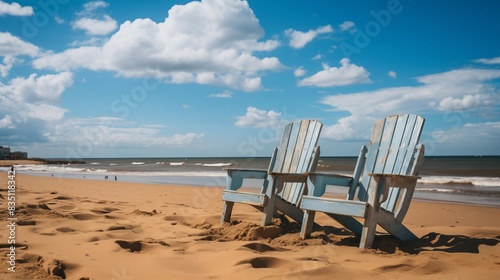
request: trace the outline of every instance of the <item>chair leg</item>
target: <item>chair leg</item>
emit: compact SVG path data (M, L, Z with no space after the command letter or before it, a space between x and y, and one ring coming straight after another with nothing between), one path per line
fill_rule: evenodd
M314 223L314 219L316 211L305 210L304 213L302 225L300 235L301 238L305 239L310 237Z
M271 224L274 213L276 210L275 204L276 198L276 190L281 188L283 184L280 180L275 178L271 175L269 182L267 190L266 188L266 193L267 199L264 206L263 211L262 219L261 222L261 226L266 226Z
M270 225L274 216L275 210L275 196L271 197L269 197L269 198L266 203L266 204L263 209L263 213L261 222L261 226L265 226Z
M374 240L377 224L378 213L378 209L372 206L369 206L362 230L361 238L359 248L370 248L372 245Z
M231 217L232 211L234 204L234 202L226 201L224 201L223 211L221 217L220 223L229 222Z

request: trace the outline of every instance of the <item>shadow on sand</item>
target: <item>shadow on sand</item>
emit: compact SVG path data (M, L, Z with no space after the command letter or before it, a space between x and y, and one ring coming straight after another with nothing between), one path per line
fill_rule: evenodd
M420 238L412 241L401 241L390 235L378 235L375 239L373 249L379 250L391 254L397 251L402 251L409 254L419 254L420 252L431 251L437 251L451 253L471 253L478 254L480 245L496 246L500 241L500 236L496 236L492 238L479 238L462 235L449 235L433 232L431 232ZM339 241L333 243L338 245L351 246L358 246L359 242L359 237L355 237L351 235L351 236L343 238Z

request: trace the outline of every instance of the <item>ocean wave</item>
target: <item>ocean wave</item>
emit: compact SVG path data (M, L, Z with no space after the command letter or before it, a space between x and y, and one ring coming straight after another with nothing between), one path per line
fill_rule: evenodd
M184 162L170 162L169 164L172 166L178 166L183 165L186 163Z
M104 173L109 171L105 169L101 169L89 168L91 169L87 169L84 171L91 173Z
M92 162L91 165L99 165L101 163L97 162Z
M166 163L162 162L156 162L156 165L163 165Z
M467 184L476 186L491 187L500 187L500 177L467 177L445 176L425 176L417 181L421 184Z
M219 171L215 172L196 172L192 171L186 172L187 171L181 172L157 171L145 172L131 172L124 171L119 173L123 175L144 176L173 177L224 177L226 176L226 172Z
M87 168L80 168L58 165L51 165L37 164L35 165L20 165L16 166L16 171L39 172L63 173L66 172L82 172L87 170Z
M146 163L144 162L133 162L130 164L135 165L142 165Z
M201 166L210 167L219 167L230 166L233 164L231 163L216 163L210 164L206 163L208 164L204 164Z

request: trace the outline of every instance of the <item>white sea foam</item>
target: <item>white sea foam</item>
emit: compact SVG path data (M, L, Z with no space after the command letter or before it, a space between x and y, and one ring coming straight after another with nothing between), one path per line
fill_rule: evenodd
M97 162L92 162L91 165L99 165L101 163Z
M203 164L203 166L208 167L220 167L229 166L233 164L231 163L215 163L211 164Z
M414 190L419 191L433 192L446 193L454 193L458 191L451 189L447 189L431 188L417 188Z
M157 165L162 165L166 163L163 162L156 162Z
M169 164L173 166L178 166L183 165L186 163L184 162L170 162Z
M146 163L144 162L133 162L130 164L135 165L142 165Z
M470 184L475 186L496 187L500 187L500 177L468 177L446 176L425 176L417 181L421 184Z

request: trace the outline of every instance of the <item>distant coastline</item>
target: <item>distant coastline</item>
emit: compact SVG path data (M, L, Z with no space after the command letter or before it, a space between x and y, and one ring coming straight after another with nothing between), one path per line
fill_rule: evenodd
M0 167L9 167L13 165L19 165L40 164L86 164L86 162L85 161L73 160L58 160L60 159L54 160L50 159L34 158L29 158L31 159L19 160L0 160Z

